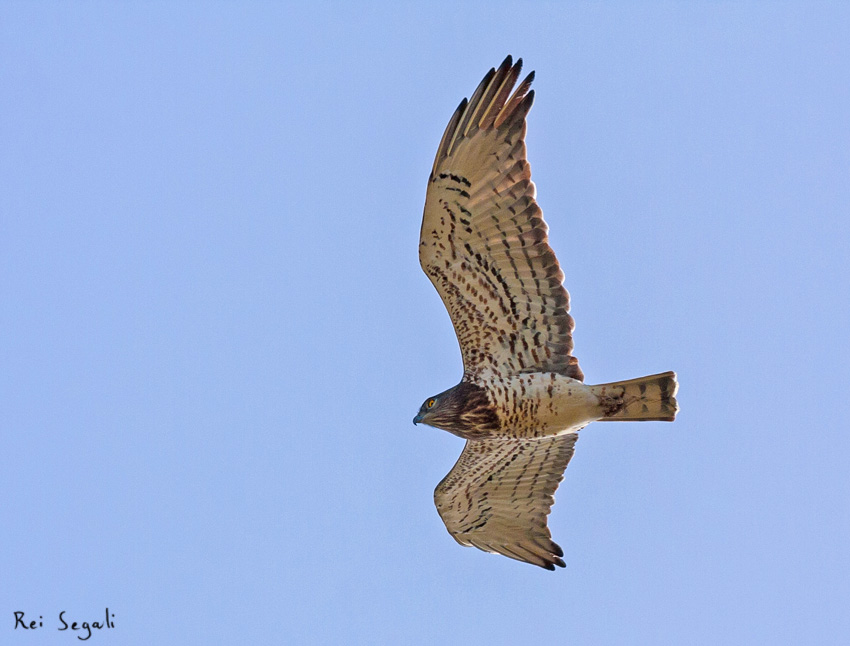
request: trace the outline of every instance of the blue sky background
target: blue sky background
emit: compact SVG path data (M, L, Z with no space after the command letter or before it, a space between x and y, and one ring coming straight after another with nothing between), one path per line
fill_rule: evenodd
M56 617L96 621L108 605L117 627L92 639L103 644L325 643L845 644L850 637L850 429L847 410L850 357L850 9L845 3L485 3L340 5L4 2L0 9L0 643L70 644ZM538 72L527 143L540 201L572 296L576 352L589 382L598 383L674 369L679 373L681 414L675 423L598 425L583 431L549 523L566 552L567 570L552 573L454 544L433 508L432 491L460 454L462 440L410 421L424 398L457 383L462 367L450 320L415 257L426 182L440 136L456 104L509 52ZM45 621L32 635L13 629L16 609Z

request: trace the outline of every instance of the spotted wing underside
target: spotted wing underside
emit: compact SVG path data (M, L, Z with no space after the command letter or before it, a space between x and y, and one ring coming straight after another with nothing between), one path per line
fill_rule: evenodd
M552 539L547 524L547 517L554 502L554 493L573 454L577 433L562 436L529 440L505 439L468 440L457 463L435 490L435 504L450 534L461 544L500 554L551 570L556 566L564 567L563 551Z
M569 313L569 297L562 284L564 276L548 242L548 229L537 203L525 146L526 116L533 102L532 73L511 93L521 71L521 59L513 66L509 56L497 70L490 70L467 103L465 99L453 115L441 141L429 182L420 239L420 262L447 307L459 341L467 379L488 371L502 375L531 371L551 371L582 380L583 376L576 358L571 356L573 321Z

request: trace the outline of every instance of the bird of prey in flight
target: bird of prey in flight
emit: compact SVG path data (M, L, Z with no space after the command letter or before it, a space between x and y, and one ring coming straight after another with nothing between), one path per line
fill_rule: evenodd
M468 101L464 98L446 126L429 179L419 245L419 261L448 309L460 346L464 370L460 384L426 400L413 420L462 436L467 442L456 464L435 490L435 505L450 534L460 543L552 570L564 566L563 551L552 539L547 523L555 491L573 454L579 431L592 421L673 421L678 410L676 373L670 372L602 385L587 385L573 352L573 320L569 313L569 296L562 283L564 275L548 242L547 225L537 203L525 146L526 118L533 101L533 71L515 88L523 62L508 56L498 69L490 69Z

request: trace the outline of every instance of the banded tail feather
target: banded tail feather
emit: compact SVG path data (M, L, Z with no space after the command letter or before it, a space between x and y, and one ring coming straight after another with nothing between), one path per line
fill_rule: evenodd
M591 386L591 391L602 399L606 414L598 421L673 421L679 409L675 396L678 390L678 383L674 371L667 372L624 381Z

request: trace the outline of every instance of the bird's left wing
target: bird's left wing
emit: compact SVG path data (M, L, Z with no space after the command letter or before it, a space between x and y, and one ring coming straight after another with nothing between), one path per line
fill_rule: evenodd
M491 69L468 101L462 101L449 123L439 147L429 182L420 237L420 264L440 294L448 310L458 338L466 376L473 378L487 372L504 375L533 371L556 372L582 381L583 377L576 358L571 355L573 322L569 312L569 297L562 283L564 275L548 242L547 227L537 203L525 146L526 116L533 102L532 73L511 93L520 73L521 61L513 64L509 56L497 70Z
M564 567L563 551L552 539L547 524L547 517L554 502L554 493L572 456L578 435L572 433L563 436L534 439L502 439L468 440L457 463L435 490L435 504L450 534L461 544L500 554L551 570L556 566Z

